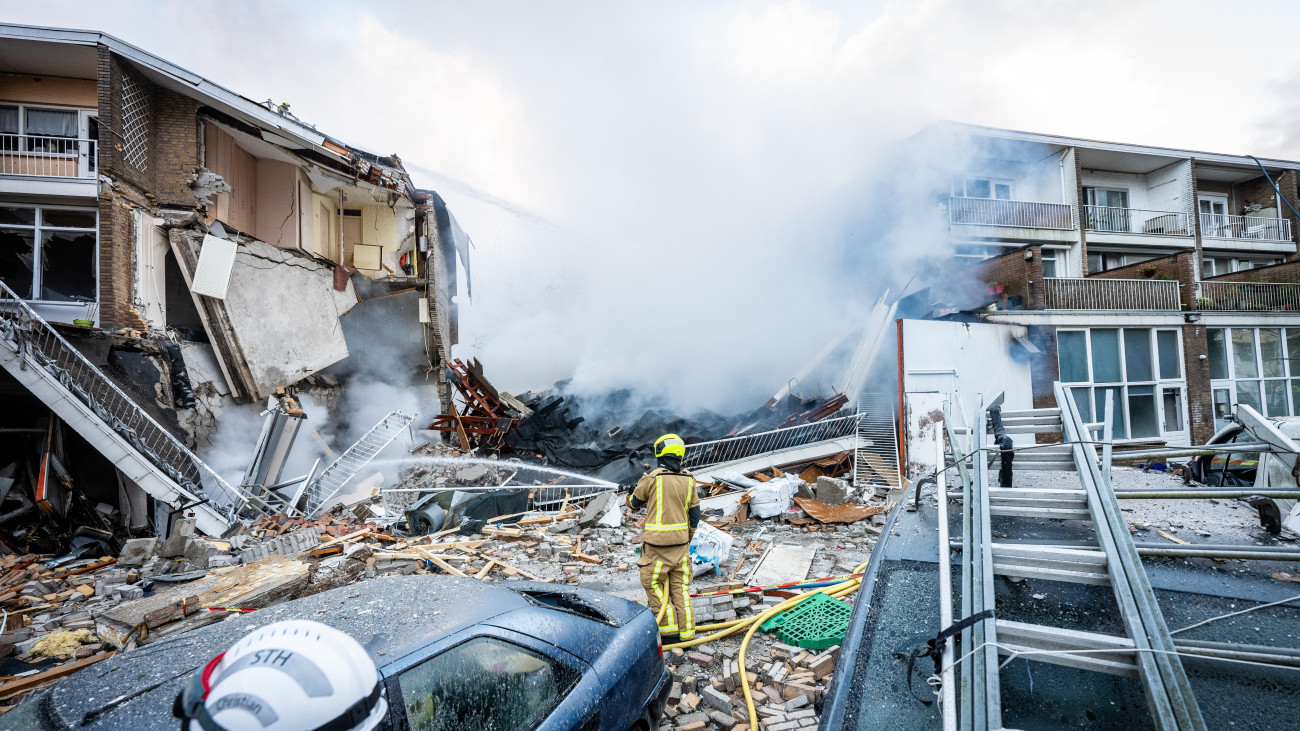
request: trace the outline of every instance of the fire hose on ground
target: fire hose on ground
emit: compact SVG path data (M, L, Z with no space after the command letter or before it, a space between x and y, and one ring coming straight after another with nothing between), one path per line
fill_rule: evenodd
M861 577L856 577L829 585L815 580L801 585L809 589L813 583L819 588L787 599L756 616L696 627L696 631L708 631L713 633L693 639L664 646L665 650L682 649L730 636L748 627L740 645L737 661L741 675L740 683L745 699L750 728L758 728L757 715L749 685L745 663L748 644L760 626L770 618L789 610L818 593L824 593L836 599L849 595L860 587ZM670 603L664 601L656 619L656 625L661 623ZM864 562L853 570L852 575L860 575L868 564ZM790 588L801 586L797 581Z

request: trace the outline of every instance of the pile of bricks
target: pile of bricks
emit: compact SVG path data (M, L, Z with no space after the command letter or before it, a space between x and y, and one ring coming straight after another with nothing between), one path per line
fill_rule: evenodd
M753 594L721 594L717 595L693 597L692 606L696 625L700 625L730 621L737 618L737 610L750 607L755 601Z
M734 637L684 650L674 649L665 653L665 660L674 675L668 706L660 726L661 731L748 728L749 721L741 683L748 683L758 716L759 728L768 731L785 731L816 727L820 721L813 705L824 693L838 655L838 646L819 652L776 643L758 634L746 652L746 671L743 675L738 660L739 639Z

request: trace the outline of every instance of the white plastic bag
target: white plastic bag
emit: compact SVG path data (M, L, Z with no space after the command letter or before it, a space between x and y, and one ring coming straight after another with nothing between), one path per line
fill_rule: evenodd
M717 529L702 520L698 526L690 545L690 553L692 561L692 574L697 575L712 570L720 572L719 568L721 564L728 556L733 544L733 538L730 534Z
M780 514L791 507L793 497L802 483L801 479L796 475L786 475L761 484L755 487L749 503L750 516L761 518L769 518Z

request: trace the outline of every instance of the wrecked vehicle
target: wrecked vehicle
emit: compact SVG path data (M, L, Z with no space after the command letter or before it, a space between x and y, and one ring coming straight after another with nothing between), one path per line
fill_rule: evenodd
M385 578L322 593L246 615L114 659L106 665L74 675L0 717L0 729L175 729L172 704L195 670L257 627L283 620L308 618L338 629L357 639L367 650L383 678L389 709L388 729L498 728L503 729L623 729L656 727L667 700L670 677L663 664L653 618L645 608L625 600L579 588L520 582L504 587L451 577L406 576Z
M1212 487L1253 487L1261 489L1300 488L1296 478L1276 455L1266 452L1249 451L1240 453L1220 454L1196 457L1190 462L1184 475L1187 482L1193 481ZM1259 496L1249 502L1259 513L1261 525L1276 535L1282 527L1300 533L1300 513L1295 499L1281 499ZM1257 442L1243 425L1231 421L1209 440L1210 445ZM1276 417L1269 419L1283 435L1293 439L1300 439L1300 417Z

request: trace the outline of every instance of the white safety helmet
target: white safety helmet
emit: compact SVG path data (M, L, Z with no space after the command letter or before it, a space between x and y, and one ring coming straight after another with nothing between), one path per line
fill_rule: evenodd
M361 645L343 632L314 621L293 620L273 623L252 632L194 673L190 683L177 699L175 711L188 731L365 731L375 728L385 716L387 705L376 667Z

